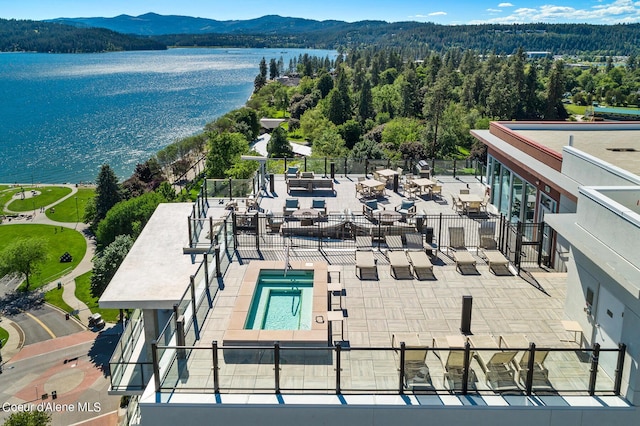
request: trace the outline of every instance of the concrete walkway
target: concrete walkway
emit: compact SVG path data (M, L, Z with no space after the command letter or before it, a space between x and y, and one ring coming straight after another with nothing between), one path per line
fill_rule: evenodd
M79 322L86 327L89 317L92 313L87 306L75 296L75 278L93 269L92 261L95 254L96 241L88 235L88 224L80 223L59 222L49 219L44 212L34 212L32 219L6 222L1 225L40 224L59 226L76 230L84 236L87 243L87 248L84 256L80 263L69 273L43 286L38 290L45 292L55 288L60 282L63 287L63 300L71 307L78 311ZM24 334L17 324L7 318L1 317L0 326L9 332L9 339L3 346L2 350L3 364L21 350L24 340ZM67 199L73 197L77 192L78 188L74 185L45 185L49 186L62 186L72 188L71 193L49 205L44 207L45 211ZM31 197L31 191L25 191L25 198ZM4 211L15 213L8 209L4 206Z

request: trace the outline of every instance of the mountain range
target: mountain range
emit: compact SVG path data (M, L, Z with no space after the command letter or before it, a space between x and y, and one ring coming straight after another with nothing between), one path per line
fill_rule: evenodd
M234 20L222 21L211 19L172 15L161 15L154 13L149 13L138 16L122 15L110 18L100 17L76 18L59 18L46 21L82 27L91 27L106 28L120 33L151 36L174 34L208 34L212 33L221 34L296 34L327 30L341 29L353 25L343 21L332 20L320 21L298 18L283 17L276 15L269 15L249 20ZM383 26L388 24L382 21L368 21Z

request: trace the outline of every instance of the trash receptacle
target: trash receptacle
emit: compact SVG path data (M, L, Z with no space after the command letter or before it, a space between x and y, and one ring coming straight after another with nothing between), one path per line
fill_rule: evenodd
M57 288L60 289L61 289L62 285L61 282L58 282L57 284Z

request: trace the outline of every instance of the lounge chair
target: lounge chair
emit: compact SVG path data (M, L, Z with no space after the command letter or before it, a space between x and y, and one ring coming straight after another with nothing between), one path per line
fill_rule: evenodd
M378 280L378 275L376 261L374 255L372 251L356 251L356 274L360 280L364 279L365 275L371 279Z
M508 272L509 261L497 248L497 244L495 240L491 237L482 237L480 245L480 255L484 258L487 263L489 268L493 273L497 275L498 267L502 271L506 270Z
M433 265L427 255L424 251L408 251L407 253L412 266L414 275L420 280L427 275L431 277L435 277L433 273Z
M404 199L400 205L395 207L395 211L402 214L402 221L406 221L408 217L415 215L416 211L416 206L414 201L405 200Z
M399 235L385 235L385 241L387 246L389 250L393 250L397 251L405 249L404 248L402 241L402 237Z
M372 237L369 235L356 235L355 240L356 238L356 250L359 251L370 251L372 250L373 242Z
M468 251L465 245L464 227L449 227L449 248L453 250L453 258L456 264L456 268L463 274L463 267L466 270L473 268L473 272L477 274L477 270L475 269L476 261L472 254L468 252Z
M300 173L300 177L303 179L314 179L315 177L315 176L314 172L310 171L312 172L302 172Z
M412 279L413 277L411 270L411 267L406 255L403 251L391 251L387 253L390 264L390 271L392 276L396 279Z
M524 349L530 347L529 339L522 335L509 335L507 336L501 336L501 342L505 342L505 346L513 350L522 350L521 355L513 361L518 379L520 383L525 384L527 377L529 365L530 352ZM552 387L548 380L548 369L543 365L549 353L549 350L535 350L533 366L533 383L534 387Z
M408 233L405 235L406 243L406 247L408 251L423 251L431 256L435 256L434 251L437 246L433 245L425 240L421 233Z
M428 353L428 347L418 349L413 347L405 346L404 357L404 386L407 388L417 387L428 385L430 381L430 375L428 366L426 362L426 358Z
M512 363L518 351L500 349L494 339L490 336L475 335L470 337L470 341L476 350L475 356L482 369L485 374L486 382L491 388L496 390L508 388L512 389L517 387L515 379L515 371L513 368Z
M446 361L443 362L444 378L450 390L458 390L462 388L465 367L464 363L465 357L465 350L450 350L446 357ZM468 377L469 382L474 382L474 376L473 371L470 371ZM473 356L473 352L470 352L470 361ZM441 360L445 359L441 356Z

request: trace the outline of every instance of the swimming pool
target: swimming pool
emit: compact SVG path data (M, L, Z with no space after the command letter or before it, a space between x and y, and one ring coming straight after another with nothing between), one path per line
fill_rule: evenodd
M256 284L244 329L251 330L310 330L312 326L313 292L314 270L289 270L285 272L281 270L261 270Z

